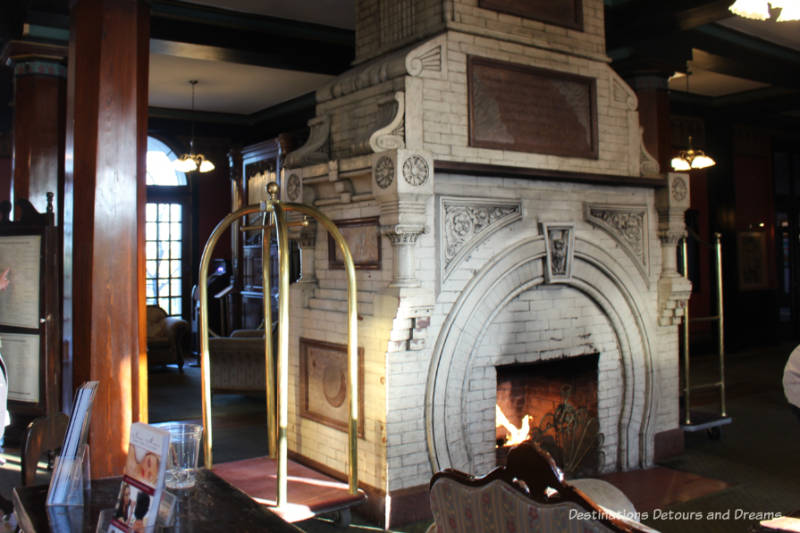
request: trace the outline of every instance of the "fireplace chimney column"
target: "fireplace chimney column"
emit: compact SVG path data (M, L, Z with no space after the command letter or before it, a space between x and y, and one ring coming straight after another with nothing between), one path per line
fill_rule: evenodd
M409 287L418 287L420 283L416 276L416 260L414 251L418 237L425 232L426 208L427 202L433 195L433 162L431 153L415 150L398 149L381 152L373 155L372 174L372 187L373 193L380 207L380 217L381 231L391 242L393 249L393 277L390 287L402 288Z
M689 174L667 173L668 186L656 191L656 208L658 212L658 235L662 245L661 273L658 284L659 312L659 325L664 326L676 325L683 315L683 310L691 295L691 282L677 271L677 261L676 248L679 241L686 233L684 215L690 204Z

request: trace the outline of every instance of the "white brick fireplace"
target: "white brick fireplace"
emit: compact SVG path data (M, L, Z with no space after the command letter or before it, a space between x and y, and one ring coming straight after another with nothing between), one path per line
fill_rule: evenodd
M426 514L426 487L433 472L448 467L483 474L495 465L496 366L599 354L597 410L603 440L600 470L631 469L652 465L656 436L678 428L678 320L690 287L675 271L675 243L683 231L682 213L688 206L688 176L658 174L656 164L642 147L635 94L610 68L605 54L601 0L583 0L581 29L572 29L478 7L479 0L361 0L359 4L356 66L317 93L317 111L307 143L286 157L282 186L283 201L313 203L349 231L359 261L359 344L363 349L363 435L359 440L359 477L370 496L371 511L389 523ZM310 344L345 344L346 282L321 228L309 227L297 235L303 254L303 279L292 288L290 382L294 392L315 381L305 357ZM492 94L486 107L485 84L495 82L475 73L486 65L503 75L549 80L578 133L578 155L534 152L538 136L514 137L519 118L502 114L513 104ZM335 405L299 394L290 408L290 450L297 457L328 471L345 471L345 435L335 424ZM560 123L546 125L550 139L558 138ZM401 27L383 17L405 13ZM327 365L324 353L313 364Z

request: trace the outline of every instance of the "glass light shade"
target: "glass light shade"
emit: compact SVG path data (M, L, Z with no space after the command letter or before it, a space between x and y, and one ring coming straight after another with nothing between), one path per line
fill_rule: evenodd
M772 5L775 7L781 7L781 12L777 19L777 22L800 20L800 3L796 0L773 0Z
M745 18L759 20L768 20L770 16L769 8L767 0L737 0L729 8L730 11L736 15ZM772 5L776 5L774 1Z
M188 154L183 154L180 158L175 160L173 163L175 170L186 173L193 171L197 169L197 164L192 156Z
M710 167L716 164L714 160L710 157L699 151L691 161L691 168L696 169L701 169Z
M203 173L213 171L215 166L212 162L206 159L201 155L197 156L200 160L199 168L199 172Z
M691 169L691 164L687 160L680 156L677 156L671 159L671 166L673 170L678 171L687 171Z

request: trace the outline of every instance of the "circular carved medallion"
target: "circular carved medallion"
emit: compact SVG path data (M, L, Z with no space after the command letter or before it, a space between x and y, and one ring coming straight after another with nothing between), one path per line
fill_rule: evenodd
M326 400L333 407L338 407L342 405L346 397L347 390L345 376L341 368L333 365L327 365L323 373L323 389Z
M293 202L297 201L299 198L301 186L300 177L296 174L291 174L287 181L287 195L289 200Z
M683 201L687 196L688 192L688 188L686 183L682 177L678 177L673 180L672 186L672 190L673 198L677 201Z
M376 182L380 188L385 189L392 184L394 177L394 165L392 159L386 155L377 160L375 167L375 176Z
M417 186L424 184L428 178L428 172L429 170L427 161L422 157L418 155L413 155L406 160L403 165L403 175L406 182L410 185Z

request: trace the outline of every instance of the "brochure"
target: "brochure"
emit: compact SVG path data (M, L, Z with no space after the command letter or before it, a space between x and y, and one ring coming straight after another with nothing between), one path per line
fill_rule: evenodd
M128 456L113 515L108 532L138 532L153 531L157 521L159 507L164 489L165 468L169 450L170 434L165 430L141 423L133 423L131 429Z

